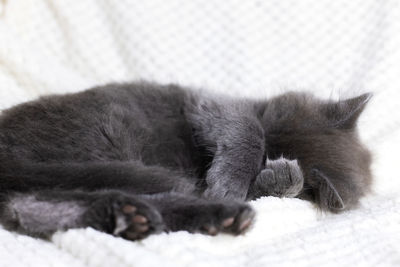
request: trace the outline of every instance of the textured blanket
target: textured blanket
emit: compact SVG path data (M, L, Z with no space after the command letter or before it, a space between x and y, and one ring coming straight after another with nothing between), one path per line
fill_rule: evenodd
M0 267L89 266L247 266L400 266L400 185L399 162L400 140L400 3L396 0L325 0L246 0L190 0L120 0L116 1L98 0L69 1L65 0L0 0L0 110L43 94L72 92L112 81L130 81L144 79L164 83L173 82L233 95L258 98L272 95L288 90L308 90L321 97L337 99L352 96L365 91L374 92L374 96L359 122L360 136L373 152L375 181L372 194L365 198L358 209L335 215L319 213L310 203L296 199L263 198L251 203L257 211L257 220L245 235L236 237L221 235L213 237L183 232L156 235L139 242L129 242L88 228L56 233L50 241L39 240L0 229Z

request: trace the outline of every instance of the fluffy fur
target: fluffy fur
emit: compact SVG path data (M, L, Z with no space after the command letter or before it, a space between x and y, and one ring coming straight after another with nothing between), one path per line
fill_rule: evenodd
M356 130L356 121L370 98L369 94L338 102L320 100L303 93L289 93L267 100L256 101L203 95L175 85L162 86L150 83L112 84L74 94L47 96L31 102L24 103L4 111L0 118L0 202L1 222L10 229L31 235L46 237L58 230L88 226L132 240L140 239L157 232L183 230L213 234L220 232L239 234L247 229L254 217L254 211L243 201L267 195L297 197L314 201L322 209L336 212L356 206L359 200L369 189L371 183L370 154L359 141Z

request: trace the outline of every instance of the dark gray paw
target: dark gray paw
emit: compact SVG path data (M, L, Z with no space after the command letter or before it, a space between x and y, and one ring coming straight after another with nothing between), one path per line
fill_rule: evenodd
M163 220L157 209L142 199L121 194L115 193L101 198L90 206L83 217L83 224L105 232L131 240L143 239L149 235L160 232L165 229Z
M221 232L226 233L237 235L245 232L253 222L255 215L255 213L251 207L246 204L239 204L235 206L220 206L210 207L211 214L215 214L217 216L213 217L205 216L204 224L199 228L200 232L205 233L211 235L215 235Z
M222 202L218 203L208 203L192 206L186 206L174 212L179 215L179 219L172 225L170 230L174 231L185 230L194 233L199 232L204 234L213 235L220 233L226 233L236 235L244 233L252 223L256 214L249 205L244 203L226 202Z
M127 200L122 203L118 201L113 205L115 217L115 227L113 231L113 235L120 236L126 239L133 240L143 239L144 238L151 234L158 233L164 229L162 217L156 209L149 206L143 203L136 201L131 200Z
M267 160L265 169L261 171L253 185L257 195L269 196L286 197L295 197L299 194L303 187L304 181L303 175L301 170L298 164L297 160L289 160L284 158L280 158L276 160Z

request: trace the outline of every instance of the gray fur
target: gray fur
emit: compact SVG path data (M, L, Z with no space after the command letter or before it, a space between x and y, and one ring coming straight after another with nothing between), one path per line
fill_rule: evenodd
M57 202L49 200L38 200L35 196L31 195L16 194L10 198L6 208L11 216L10 215L11 223L18 224L19 231L23 231L27 229L35 229L36 234L46 233L50 224L55 229L61 230L76 227L81 217L88 208L75 201L67 201Z
M281 197L294 197L298 196L301 192L303 188L304 182L304 178L301 170L298 164L297 160L288 160L282 157L275 160L266 159L265 167L256 178L251 188L253 191L248 192L248 198L252 199L255 198L267 195Z

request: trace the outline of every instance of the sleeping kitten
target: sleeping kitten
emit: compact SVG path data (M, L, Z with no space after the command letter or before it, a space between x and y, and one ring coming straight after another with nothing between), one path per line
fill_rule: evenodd
M354 207L369 189L371 181L369 152L359 142L355 128L357 119L370 98L369 94L339 102L323 101L303 93L289 93L264 101L210 97L173 85L164 86L148 83L112 84L73 94L48 96L4 110L0 118L0 221L8 229L34 236L47 237L56 231L71 228L90 227L131 240L140 239L157 232L184 230L214 235L220 232L239 234L248 228L254 217L254 210L243 201L265 196L297 197L314 201L322 209L335 212Z

